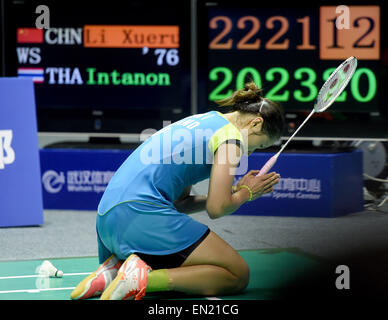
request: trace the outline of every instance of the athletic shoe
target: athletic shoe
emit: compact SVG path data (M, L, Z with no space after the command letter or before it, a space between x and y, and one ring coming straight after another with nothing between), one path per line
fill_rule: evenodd
M78 284L76 288L72 291L71 296L72 299L86 299L92 297L101 295L101 294L108 286L117 275L119 269L123 262L119 260L113 255L100 265L98 269Z
M152 270L150 266L149 266L135 254L131 254L127 259L122 265L119 271L117 276L103 293L100 300L141 300L145 295L146 288L148 281L148 272Z

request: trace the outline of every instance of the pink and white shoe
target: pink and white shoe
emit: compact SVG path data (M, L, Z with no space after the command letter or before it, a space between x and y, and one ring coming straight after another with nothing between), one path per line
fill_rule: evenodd
M71 299L86 299L92 297L99 296L109 285L117 275L118 271L122 264L122 261L117 259L113 254L104 263L100 265L98 269L83 280L77 286L71 293Z
M122 265L116 277L110 284L103 293L100 300L141 300L145 295L146 288L148 281L148 272L152 270L150 266L149 266L135 254L131 254L127 259Z

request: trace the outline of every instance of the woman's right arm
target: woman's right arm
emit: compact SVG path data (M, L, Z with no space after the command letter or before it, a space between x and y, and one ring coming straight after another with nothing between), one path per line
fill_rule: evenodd
M236 164L236 154L240 154L240 148L234 144L222 144L218 149L215 154L210 176L209 189L206 205L206 209L210 218L215 219L234 212L244 203L250 199L250 193L246 188L242 188L236 192L231 192L234 179L234 175L238 162ZM274 172L258 177L250 171L243 178L244 184L250 188L253 194L253 200L263 194L272 191L272 186L279 181L279 175L275 174ZM234 161L229 160L234 158Z

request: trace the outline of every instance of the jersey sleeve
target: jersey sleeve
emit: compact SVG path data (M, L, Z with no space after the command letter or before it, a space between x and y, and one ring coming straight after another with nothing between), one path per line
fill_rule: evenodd
M241 133L235 126L230 123L226 125L217 130L209 140L208 145L210 152L214 155L217 150L221 144L226 143L233 143L237 144L241 149L242 147L242 151L245 152L244 147L244 142Z

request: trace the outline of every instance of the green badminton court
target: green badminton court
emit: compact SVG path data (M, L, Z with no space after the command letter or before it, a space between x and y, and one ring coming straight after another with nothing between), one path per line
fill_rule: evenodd
M307 255L297 249L264 249L260 250L243 250L239 251L250 267L250 282L243 294L232 296L208 297L204 298L210 300L269 300L281 298L284 292L290 293L302 284L311 283L313 274L317 278L317 270L321 270L326 263L315 256ZM77 257L71 258L49 259L53 264L65 273L62 278L48 278L39 276L36 272L37 267L45 260L4 261L0 263L0 300L69 300L71 291L80 281L98 267L98 257ZM144 299L204 299L203 297L190 296L179 293L158 294L147 295Z

